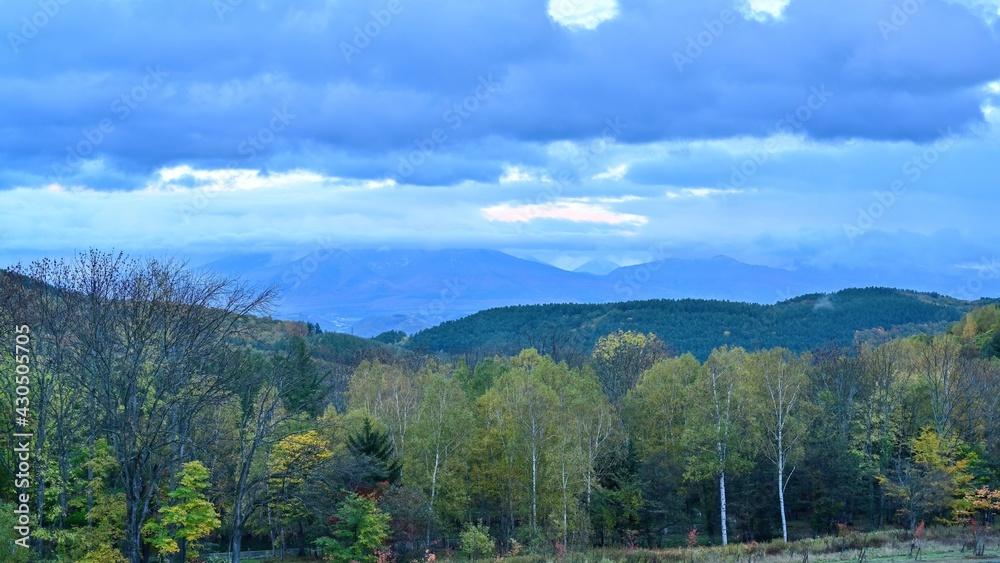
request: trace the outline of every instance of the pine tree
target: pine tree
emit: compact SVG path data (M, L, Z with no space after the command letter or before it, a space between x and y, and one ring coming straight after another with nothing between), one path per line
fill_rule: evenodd
M372 483L388 482L391 486L400 483L402 465L398 459L387 432L374 429L370 418L364 417L362 432L348 437L348 448L354 456L368 462L370 466L369 479Z

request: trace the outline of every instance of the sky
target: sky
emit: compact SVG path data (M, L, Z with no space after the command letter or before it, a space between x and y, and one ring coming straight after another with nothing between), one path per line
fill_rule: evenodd
M946 269L997 263L1000 75L1000 0L556 0L454 1L242 0L3 0L0 21L0 264L98 247L144 253L166 252L201 259L253 251L298 256L317 248L493 248L571 268L593 257L633 264L655 256L708 257L723 254L751 263L782 267L864 268L884 264L917 264Z

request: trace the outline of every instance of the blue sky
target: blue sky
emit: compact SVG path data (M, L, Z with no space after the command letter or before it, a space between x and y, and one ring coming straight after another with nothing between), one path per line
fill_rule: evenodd
M0 24L0 263L94 247L184 254L197 260L230 253L264 251L292 257L317 247L494 248L571 267L595 256L629 264L649 258L651 248L680 258L726 254L747 262L787 267L805 264L844 268L916 263L949 269L996 260L1000 228L995 185L999 176L1000 0L706 0L680 2L630 0L376 1L158 0L21 0L4 2Z

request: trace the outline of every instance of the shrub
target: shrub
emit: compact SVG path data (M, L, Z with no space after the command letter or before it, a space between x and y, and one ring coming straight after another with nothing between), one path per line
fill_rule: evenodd
M315 543L322 550L326 561L346 562L355 561L362 563L375 563L380 559L375 551L384 549L389 533L390 516L379 509L373 500L352 493L346 497L337 514L337 522L333 531L333 537L320 537Z
M460 539L462 547L461 551L469 555L470 559L485 558L493 555L495 548L494 543L489 534L488 528L481 523L475 524L467 523L460 535Z
M788 545L784 540L779 539L768 543L763 546L765 554L769 556L778 555L783 553L787 550Z

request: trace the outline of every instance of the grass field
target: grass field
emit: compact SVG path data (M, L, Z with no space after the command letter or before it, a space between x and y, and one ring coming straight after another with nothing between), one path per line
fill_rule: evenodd
M724 548L707 546L690 548L648 549L597 549L570 552L561 558L554 554L522 554L512 557L498 557L481 561L499 563L828 563L836 562L891 563L917 561L936 563L971 561L986 563L1000 563L1000 535L992 535L986 538L986 549L982 557L972 555L967 528L936 528L928 531L928 537L920 541L919 558L908 533L900 531L886 531L870 533L853 533L839 537L835 536L807 539L786 543L779 541L762 544L733 544ZM437 563L470 561L456 552L450 557L440 555L437 559ZM320 559L287 557L283 560L301 563L314 563ZM268 563L277 559L243 560L254 563ZM405 560L397 560L397 563L412 563Z

